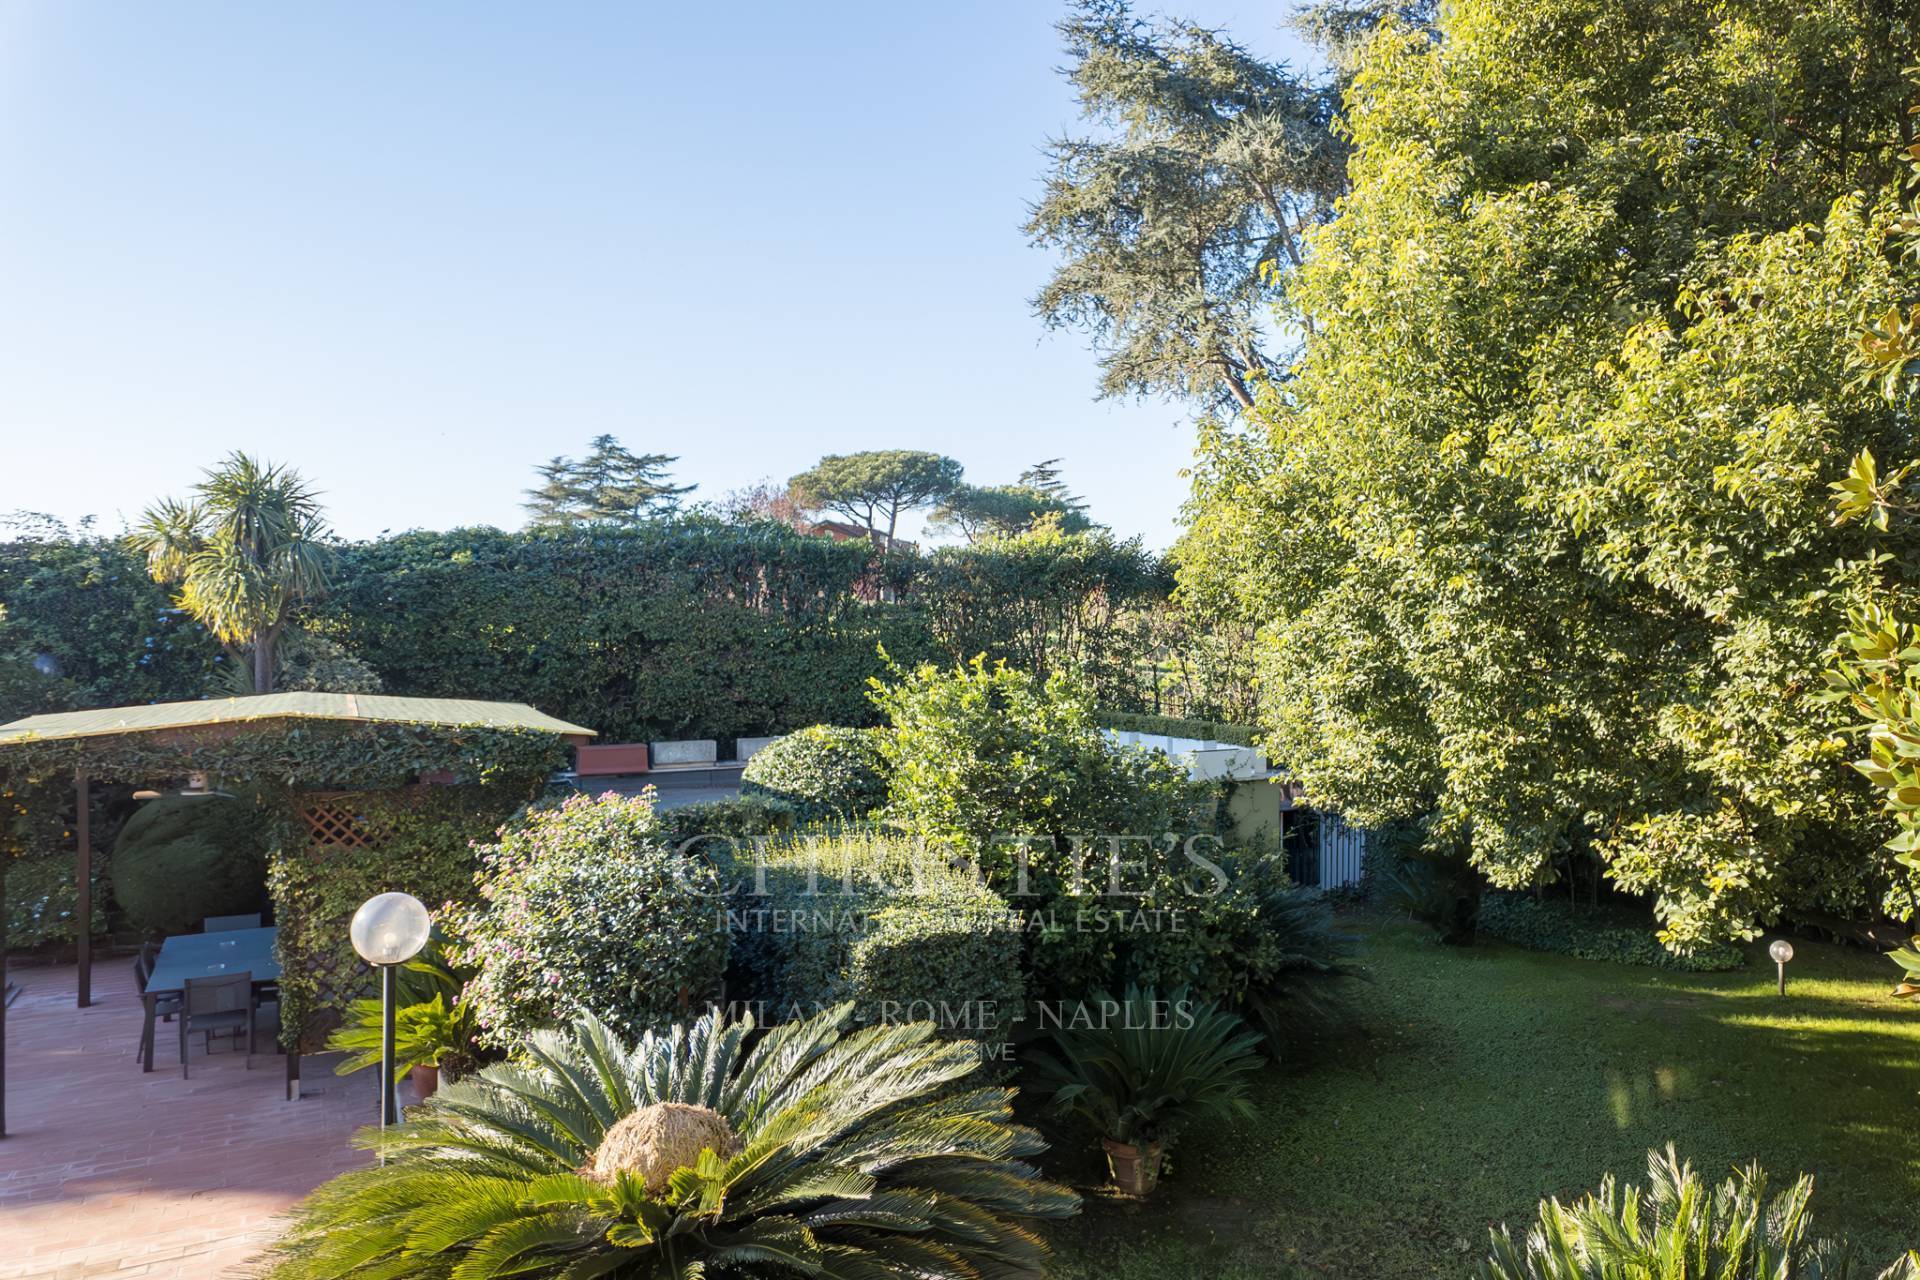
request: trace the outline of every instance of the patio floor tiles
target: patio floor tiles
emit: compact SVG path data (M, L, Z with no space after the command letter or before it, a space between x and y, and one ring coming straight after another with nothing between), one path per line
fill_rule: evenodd
M276 1054L257 1054L249 1072L241 1055L217 1046L211 1057L195 1044L191 1079L181 1080L169 1024L160 1027L154 1073L142 1074L133 1052L142 1020L129 957L95 964L93 1007L76 1009L74 969L13 968L9 975L24 991L7 1015L7 1138L0 1141L0 1280L66 1280L108 1276L157 1280L202 1280L238 1272L276 1233L275 1217L317 1183L368 1158L347 1143L353 1131L377 1115L373 1074L335 1077L330 1058L303 1061L303 1100L284 1102L284 1060Z

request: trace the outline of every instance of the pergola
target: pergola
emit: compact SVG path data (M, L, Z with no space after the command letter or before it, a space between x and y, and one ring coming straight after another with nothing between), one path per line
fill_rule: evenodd
M35 779L71 775L76 792L77 1004L91 1004L92 841L89 794L94 781L149 784L201 772L229 782L269 785L296 796L350 787L388 789L419 783L454 785L483 781L503 750L511 754L516 776L537 777L561 762L563 747L585 743L595 731L557 719L525 704L474 700L293 692L246 697L143 705L31 716L0 726L0 769ZM4 1135L4 1001L0 999L0 1135ZM289 1096L298 1096L298 1043L288 1051ZM5 982L4 942L0 938L0 986Z

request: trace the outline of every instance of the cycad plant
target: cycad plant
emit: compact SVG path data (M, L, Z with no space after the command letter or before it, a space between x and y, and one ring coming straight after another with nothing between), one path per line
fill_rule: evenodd
M1845 1244L1811 1238L1812 1177L1803 1175L1769 1202L1767 1175L1758 1165L1750 1165L1711 1190L1669 1147L1648 1153L1649 1187L1619 1190L1610 1174L1596 1193L1570 1206L1543 1200L1536 1223L1519 1245L1504 1226L1493 1235L1492 1254L1477 1272L1482 1280L1847 1280L1870 1275ZM1911 1255L1879 1274L1882 1280L1920 1280L1920 1256Z
M233 658L246 658L253 670L252 693L273 691L276 642L296 607L325 593L332 555L323 514L313 489L291 468L261 463L238 451L207 473L188 503L166 498L147 511L127 539L145 557L154 580L178 585L176 604L208 628Z
M1183 1129L1197 1120L1248 1118L1253 1110L1246 1096L1250 1077L1266 1061L1256 1050L1262 1038L1237 1015L1193 1000L1183 987L1162 998L1154 989L1129 988L1123 1001L1099 993L1054 1032L1058 1057L1039 1051L1032 1056L1037 1079L1052 1088L1054 1108L1078 1115L1100 1131L1116 1185L1129 1194L1149 1195L1157 1182L1162 1156Z
M1072 1192L1042 1181L1025 1159L1045 1147L1036 1134L1011 1122L1011 1090L965 1085L979 1061L976 1047L936 1039L931 1024L880 1025L850 1033L851 1005L775 1028L747 1048L754 1023L710 1017L644 1036L630 1047L597 1019L533 1036L521 1060L489 1067L436 1095L385 1137L369 1131L359 1141L383 1153L384 1164L347 1173L318 1188L294 1210L291 1228L270 1255L267 1274L276 1280L531 1277L555 1279L818 1276L966 1280L1041 1276L1047 1251L1034 1220L1070 1216L1079 1205Z

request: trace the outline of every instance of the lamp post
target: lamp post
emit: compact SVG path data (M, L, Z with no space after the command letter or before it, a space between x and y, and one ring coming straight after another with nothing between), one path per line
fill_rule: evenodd
M1793 958L1794 952L1792 945L1784 939L1779 939L1770 944L1768 951L1769 956L1775 961L1778 972L1779 993L1783 996L1786 992L1786 983L1785 970L1786 964Z
M417 955L429 939L431 923L426 907L417 899L405 893L391 892L377 895L360 906L349 925L352 945L361 958L380 969L383 1019L381 1093L381 1123L383 1127L398 1123L398 1104L395 1086L394 1005L394 969Z

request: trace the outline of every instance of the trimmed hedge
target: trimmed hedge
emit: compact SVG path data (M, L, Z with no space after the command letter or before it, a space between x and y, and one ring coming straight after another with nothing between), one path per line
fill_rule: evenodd
M900 655L922 655L931 643L924 620L914 606L868 603L878 571L868 544L805 536L773 524L738 525L687 517L629 528L600 526L571 530L413 532L345 547L317 625L377 670L392 693L425 696L475 696L522 702L599 731L606 742L755 735L821 722L871 722L865 682L883 670L878 645Z
M1705 946L1685 955L1672 952L1659 942L1651 923L1638 924L1622 920L1617 914L1577 913L1564 900L1539 901L1525 894L1490 891L1481 900L1477 926L1478 934L1526 948L1590 959L1684 971L1706 972L1738 969L1746 963L1744 952L1730 945Z
M110 867L117 901L135 928L172 934L197 930L205 916L260 912L266 904L268 814L252 799L172 795L148 802L127 821L114 848Z
M795 806L804 820L825 818L860 819L887 801L888 785L877 731L828 725L814 725L785 736L754 754L742 773L742 795L773 797Z
M853 1002L862 1022L935 1021L948 1036L986 1040L1003 1037L1023 997L1021 918L990 890L957 872L919 860L914 844L864 831L852 830L791 840L769 848L761 866L736 865L729 920L735 943L737 989L769 1020L785 1021L846 999Z
M1095 713L1097 722L1104 728L1126 731L1217 741L1250 747L1254 746L1255 729L1247 726L1147 714L1102 710Z
M746 794L736 797L655 810L662 837L669 847L678 848L690 840L707 837L691 849L716 860L730 855L728 841L747 842L760 838L791 833L802 821L800 809L786 801L769 795Z

